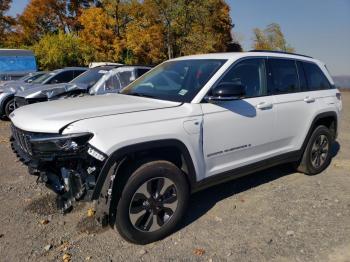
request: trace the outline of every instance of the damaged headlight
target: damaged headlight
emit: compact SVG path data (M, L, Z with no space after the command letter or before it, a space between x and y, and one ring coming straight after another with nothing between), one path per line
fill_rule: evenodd
M86 146L88 142L94 135L90 133L80 133L78 134L58 135L45 137L35 138L30 139L32 150L34 154L38 153L38 154L42 153L59 152L73 153L78 151Z

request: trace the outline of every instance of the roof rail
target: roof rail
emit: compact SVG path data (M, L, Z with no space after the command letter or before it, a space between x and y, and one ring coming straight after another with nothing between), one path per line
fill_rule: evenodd
M265 50L251 50L248 52L264 52L271 53L282 54L286 54L300 56L309 58L313 58L313 57L301 54L294 53L281 51Z

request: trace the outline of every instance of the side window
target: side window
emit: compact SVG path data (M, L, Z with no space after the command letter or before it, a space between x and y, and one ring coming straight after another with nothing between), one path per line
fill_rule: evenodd
M104 87L105 87L105 91L108 92L118 89L120 89L120 86L118 82L119 82L116 76L114 75L110 77L110 78L106 80Z
M306 74L308 86L309 91L317 90L321 90L330 89L332 88L328 80L319 67L315 64L311 63L303 62L304 69Z
M79 75L85 72L85 70L75 70L74 73L74 78L78 77Z
M73 71L66 71L59 73L51 79L49 83L51 84L62 83L66 83L71 81L74 77Z
M267 95L267 89L266 72L265 59L257 59L247 59L240 62L230 69L220 81L219 83L230 83L238 85L243 85L245 88L247 98L251 97L255 97Z
M293 60L281 59L269 58L269 64L271 72L270 73L272 80L272 87L274 91L274 94L281 94L298 92L300 91L300 87L296 65L296 62Z
M137 73L136 76L137 78L141 76L150 70L151 69L137 69Z
M118 73L119 80L121 84L121 88L123 88L130 84L132 81L132 72L130 71L126 71Z
M300 86L300 90L303 91L308 91L307 82L305 74L305 71L303 67L303 63L301 61L297 61L298 74Z

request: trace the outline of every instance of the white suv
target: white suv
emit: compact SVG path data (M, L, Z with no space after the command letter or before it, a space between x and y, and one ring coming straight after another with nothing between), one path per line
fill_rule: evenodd
M30 105L16 110L11 116L12 124L12 146L17 155L29 168L30 173L37 176L57 193L59 206L64 211L68 211L77 199L95 200L98 220L103 224L115 225L122 236L129 241L142 244L158 240L170 234L177 226L185 213L190 194L205 187L232 179L275 165L288 162L294 163L301 172L312 175L323 171L331 161L331 146L337 135L339 116L342 106L341 97L323 63L307 56L270 52L244 52L212 54L183 57L164 62L122 90L120 94L112 94L104 96L86 97Z

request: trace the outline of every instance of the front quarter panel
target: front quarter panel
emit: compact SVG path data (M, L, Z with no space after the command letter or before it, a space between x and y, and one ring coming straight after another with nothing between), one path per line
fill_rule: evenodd
M156 143L161 140L177 140L185 145L189 152L197 175L197 180L203 178L200 176L205 174L205 168L202 151L202 132L188 132L188 125L192 123L201 129L202 125L202 113L200 105L196 104L184 104L179 106L170 108L152 110L108 116L94 118L83 120L73 123L63 130L63 134L71 133L90 132L94 134L93 138L88 142L93 146L110 157L115 152L125 147L147 142L152 142Z

